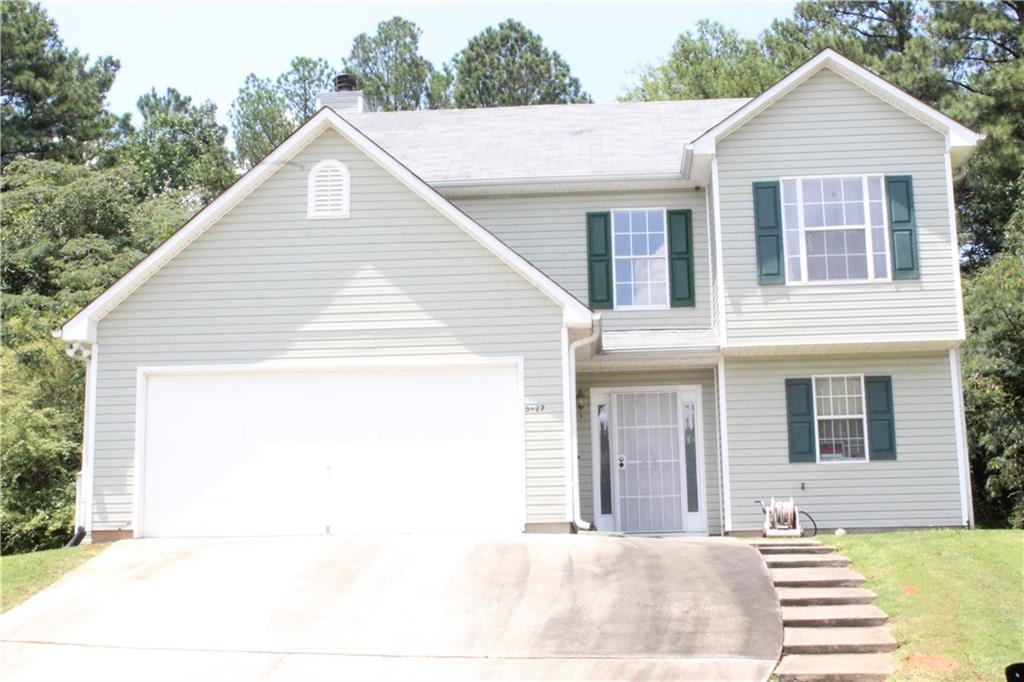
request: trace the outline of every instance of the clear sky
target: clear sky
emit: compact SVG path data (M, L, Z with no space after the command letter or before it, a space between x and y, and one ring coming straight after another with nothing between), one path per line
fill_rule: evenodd
M336 68L349 52L353 37L362 32L373 33L378 22L398 14L413 21L422 29L421 52L437 66L451 58L474 34L511 16L542 36L547 46L560 52L596 102L613 101L634 78L638 66L657 62L667 55L678 33L692 28L701 17L717 20L752 37L768 26L773 18L790 15L793 2L571 3L506 3L178 2L60 2L44 0L42 4L58 24L64 42L92 56L113 55L122 65L110 94L111 108L118 113L130 111L137 121L135 99L155 85L159 92L170 85L198 100L211 99L217 104L221 121L226 123L228 107L248 73L273 77L285 70L293 55L325 58Z

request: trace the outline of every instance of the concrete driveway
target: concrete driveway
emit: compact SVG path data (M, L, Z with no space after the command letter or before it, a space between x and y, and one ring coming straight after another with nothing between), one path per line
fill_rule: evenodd
M780 609L765 567L753 547L729 539L629 538L589 535L525 535L502 537L422 535L206 540L141 540L120 542L29 601L0 617L4 679L150 680L155 679L598 679L765 680L778 660L782 639Z

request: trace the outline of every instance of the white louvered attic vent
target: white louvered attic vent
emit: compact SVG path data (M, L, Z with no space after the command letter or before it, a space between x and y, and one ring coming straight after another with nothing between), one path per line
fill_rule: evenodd
M350 174L346 166L340 161L327 159L319 162L310 171L308 182L308 196L307 219L349 218L350 190Z

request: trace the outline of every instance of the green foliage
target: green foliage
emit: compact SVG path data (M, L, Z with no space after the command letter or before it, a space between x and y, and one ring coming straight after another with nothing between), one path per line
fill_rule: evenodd
M1024 197L1024 174L1018 183L1017 210L1007 227L1004 248L991 262L965 281L964 296L968 334L962 352L966 407L971 444L971 456L976 508L979 520L988 525L1003 525L1008 522L1015 528L1024 528Z
M660 100L753 97L761 93L785 75L785 70L773 60L757 40L742 38L739 33L716 22L700 20L695 33L685 32L678 37L667 60L658 66L650 67L640 72L638 82L622 99L652 101Z
M227 129L216 122L216 106L210 101L197 106L191 104L191 98L184 98L171 88L163 101L139 102L144 115L143 126L129 134L127 141L116 151L123 162L133 167L138 174L142 190L150 197L164 192L179 190L195 193L202 202L212 199L233 182L235 175L233 163L225 144Z
M579 80L572 75L568 65L557 51L548 51L539 35L530 31L520 22L508 18L496 28L489 27L469 40L468 44L453 60L454 71L453 100L456 107L466 108L590 102L589 95L582 90Z
M419 41L422 31L412 22L397 16L378 24L376 35L362 33L354 39L349 57L343 60L343 68L357 76L371 110L390 111L441 108L448 105L450 76L447 70L437 71L432 63L419 54Z
M289 120L287 104L271 80L258 77L254 74L249 74L234 101L229 112L229 118L233 129L236 153L240 162L247 168L255 165L268 154L292 132L293 126Z
M22 0L5 0L0 6L0 42L4 46L0 58L0 106L2 110L3 148L0 158L3 166L18 157L76 162L92 158L116 136L117 119L105 109L105 98L119 67L117 60L103 56L90 65L88 56L65 47L57 32L56 25L39 5Z
M290 70L280 75L276 82L276 90L285 103L292 125L297 127L314 115L317 110L316 102L319 95L331 88L333 80L333 71L326 60L299 56L291 61Z

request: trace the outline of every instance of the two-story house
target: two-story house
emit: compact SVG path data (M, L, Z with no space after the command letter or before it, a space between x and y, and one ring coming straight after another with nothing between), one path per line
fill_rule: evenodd
M324 109L59 331L70 352L88 361L79 519L93 538L444 531L566 531L575 528L641 533L719 534L760 529L759 498L791 496L826 529L971 525L972 518L958 349L964 337L952 179L980 136L832 51L824 51L754 100L716 100L368 113L350 78L322 98Z

